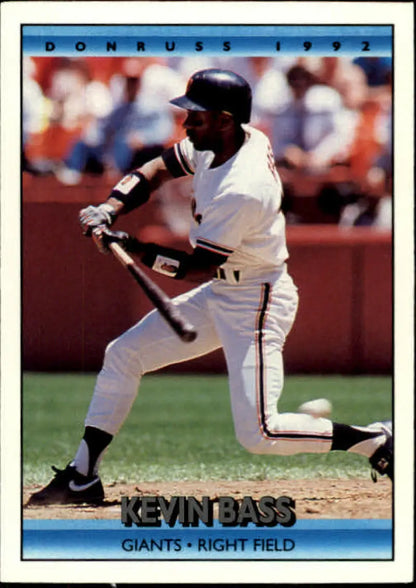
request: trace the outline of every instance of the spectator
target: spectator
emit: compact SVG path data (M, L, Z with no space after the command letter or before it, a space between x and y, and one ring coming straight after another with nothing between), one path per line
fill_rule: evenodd
M82 177L82 173L86 171L102 174L104 170L104 159L106 151L115 139L116 134L134 109L134 104L136 97L139 82L138 78L125 78L125 94L123 102L115 109L111 113L108 117L100 121L95 120L94 133L91 124L85 128L82 136L74 145L65 161L65 165L61 166L57 171L57 177L62 183L70 185L79 183ZM124 151L120 156L124 156Z
M320 169L328 167L339 158L343 158L351 142L355 119L354 114L343 106L341 95L336 90L322 84L317 84L315 76L303 66L295 65L288 70L286 76L289 92L286 92L282 80L280 84L281 90L276 98L276 104L274 112L269 106L269 116L271 116L271 139L275 155L278 161L291 167L307 169Z
M319 59L316 67L315 74L320 83L331 87L338 91L342 98L343 103L346 108L353 110L359 110L366 99L368 95L368 89L367 78L362 68L351 60L347 58L337 57L324 57Z
M360 66L365 73L368 85L372 88L375 88L383 86L387 84L392 71L392 59L389 57L361 57L354 60L354 63Z
M98 120L93 133L88 128L81 138L74 146L66 160L64 166L58 171L57 176L60 181L67 184L75 184L80 181L83 172L103 173L105 171L116 174L125 173L133 167L141 165L146 161L155 157L162 151L173 131L173 116L170 109L160 108L158 93L154 83L154 75L160 76L167 72L153 69L163 67L155 64L142 69L143 64L148 65L148 61L129 60L124 64L125 74L123 78L123 97L105 119ZM116 85L120 82L121 77L117 76ZM134 67L134 63L140 64L138 69Z
M385 172L387 176L391 176L392 172L392 98L391 91L387 100L379 100L380 108L375 124L375 137L379 144L380 149L375 162L375 166L382 168Z
M341 213L340 224L344 226L359 225L370 225L378 228L391 229L392 225L392 127L391 94L389 100L372 98L366 101L362 108L360 122L357 128L356 139L351 153L350 164L351 173L360 189L360 194L356 201L347 205Z
M281 108L288 103L291 97L291 93L285 72L274 66L272 62L269 62L269 66L260 74L256 85L253 85L253 114L260 123L264 131L270 136L272 136L273 120L276 113Z
M55 171L67 153L72 143L94 126L96 119L105 115L110 111L111 99L109 91L105 84L91 79L87 65L83 60L63 58L52 62L53 66L45 93L48 100L48 115L43 129L36 135L32 137L30 149L28 147L28 157L33 165L42 173L51 173Z
M29 57L24 57L23 62L22 106L22 170L34 173L39 173L39 169L28 160L27 155L27 149L32 147L35 137L43 133L48 123L48 114L49 103L44 94L41 87L35 78L36 72L36 66L34 61Z

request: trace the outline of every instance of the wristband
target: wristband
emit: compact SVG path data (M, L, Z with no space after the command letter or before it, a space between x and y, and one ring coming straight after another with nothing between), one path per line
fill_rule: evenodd
M124 206L123 212L129 212L147 202L150 197L150 188L149 183L145 176L140 171L134 171L121 179L113 189L109 197L110 198L114 198L122 202Z
M180 261L174 258L165 256L166 255L157 254L153 263L152 268L155 271L164 275L175 278L177 276L180 266Z
M142 244L142 249L145 253L142 258L142 262L153 270L157 272L175 279L183 279L186 273L189 256L186 252L179 251L171 248L165 247L150 243Z

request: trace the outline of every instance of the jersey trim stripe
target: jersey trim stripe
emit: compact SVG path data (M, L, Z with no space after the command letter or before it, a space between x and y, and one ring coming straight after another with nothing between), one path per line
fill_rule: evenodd
M172 176L176 178L181 177L188 175L194 175L193 171L187 163L182 154L179 148L179 144L176 144L172 147L170 147L163 152L161 156L167 168L172 175Z
M217 244L210 241L206 239L197 238L196 240L196 244L201 247L217 253L221 253L223 255L228 256L233 253L233 250Z
M179 162L176 155L173 146L163 152L161 156L164 162L166 167L173 177L177 178L185 176L186 174Z
M262 294L259 308L256 329L257 380L259 419L259 423L263 436L270 439L281 440L289 439L293 441L301 441L305 439L312 439L316 441L327 441L332 439L332 434L322 434L292 431L273 431L268 428L265 411L266 382L265 347L265 331L264 329L271 300L271 285L265 282L262 286Z
M190 175L194 175L194 171L190 166L187 161L184 157L182 153L180 147L180 143L179 145L178 143L174 145L174 149L177 160L180 165L185 173L185 174Z

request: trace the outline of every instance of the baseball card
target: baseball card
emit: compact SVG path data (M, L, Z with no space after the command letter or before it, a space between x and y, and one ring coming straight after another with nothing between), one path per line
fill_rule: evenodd
M414 289L413 254L413 2L80 2L3 2L2 6L1 53L1 576L2 582L112 585L172 583L405 583L413 581L414 436L413 413Z

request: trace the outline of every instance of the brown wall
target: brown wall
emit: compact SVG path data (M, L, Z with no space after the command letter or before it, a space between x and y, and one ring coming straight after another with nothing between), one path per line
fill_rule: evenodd
M370 373L392 371L392 269L391 234L364 228L356 228L347 231L325 225L288 227L288 240L290 252L290 271L299 287L300 303L297 319L286 346L286 366L293 371L311 372Z
M51 181L34 182L24 186L23 220L23 289L22 293L23 313L23 365L25 370L99 370L105 345L150 310L151 305L122 267L110 256L100 255L90 241L82 237L77 218L80 206L103 199L102 189L94 191L94 185L61 189ZM337 373L387 373L392 369L392 273L391 234L363 228L345 231L329 225L288 227L288 241L291 255L289 269L299 287L300 303L298 318L285 346L286 372ZM120 220L119 227L133 232L139 227L159 222L156 211L149 207ZM174 370L224 370L222 351L178 366ZM192 284L174 281L152 273L152 277L171 295L187 290Z

